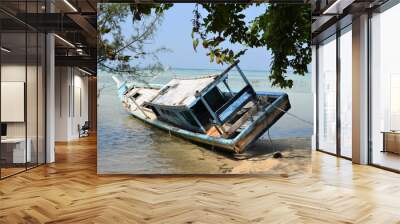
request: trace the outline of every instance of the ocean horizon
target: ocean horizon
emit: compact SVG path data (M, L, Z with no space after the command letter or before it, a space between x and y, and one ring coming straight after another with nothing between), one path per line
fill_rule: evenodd
M293 80L294 84L292 88L282 89L276 86L272 86L268 76L268 71L264 70L252 70L242 69L243 73L246 75L256 91L275 91L294 92L311 93L311 75L312 74L308 73L303 76L292 73L287 73L285 76L288 78ZM224 71L224 69L194 68L170 68L164 71L163 71L156 75L150 77L140 78L144 81L149 83L160 84L165 84L169 81L174 78L192 78L214 74L218 74ZM229 78L234 80L233 85L237 84L241 79L239 74L235 74ZM100 71L97 73L101 76L104 76L108 72Z

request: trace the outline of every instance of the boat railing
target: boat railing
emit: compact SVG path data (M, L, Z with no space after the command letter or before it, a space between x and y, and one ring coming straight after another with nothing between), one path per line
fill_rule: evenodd
M226 70L219 75L213 83L206 88L201 91L196 93L197 99L202 101L204 105L207 109L216 124L221 125L228 121L245 105L250 101L256 99L256 94L251 84L246 77L238 65L239 61L235 61L234 63L229 66ZM224 103L221 107L214 111L204 97L207 93L216 87L219 88L217 86L219 83L223 82L227 89L233 96ZM226 81L232 68L236 68L245 85L238 93L233 93L230 87Z
M231 98L221 107L216 111L216 113L219 119L222 123L224 123L230 119L245 105L250 101L255 99L256 95L255 91L254 90L251 85L248 85L245 87Z

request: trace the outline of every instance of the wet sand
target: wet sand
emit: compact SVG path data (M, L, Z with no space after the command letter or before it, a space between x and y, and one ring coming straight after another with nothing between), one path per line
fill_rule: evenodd
M233 162L233 168L230 173L239 174L247 173L254 174L254 173L261 174L295 175L299 173L310 172L311 170L311 143L310 138L288 138L286 139L276 139L272 140L273 148L272 148L270 143L267 147L264 139L259 141L256 147L263 149L259 151L266 151L269 149L280 152L282 156L281 158L275 158L272 156L276 153L266 153L264 154L260 153L252 157L242 161Z
M259 139L247 152L240 154L234 154L207 147L199 148L185 151L185 153L181 153L174 164L177 169L173 172L184 174L194 172L214 174L263 174L286 175L293 175L311 171L311 143L309 138L286 138L284 139L273 139L272 143L267 139ZM282 154L282 158L274 158L274 154L278 152ZM191 170L186 173L185 170ZM183 164L187 162L190 164Z
M146 124L134 118L130 118L129 120L134 123L135 130L128 139L123 136L113 136L116 138L109 137L100 139L100 144L102 144L102 139L106 139L110 142L120 142L121 145L114 144L114 145L105 144L100 151L98 173L132 174L267 174L292 175L310 171L311 153L311 145L310 138L294 138L272 139L272 145L266 134L244 153L240 154L236 154L218 149L212 149L211 146L199 145L176 136L170 135L166 132ZM272 158L276 152L282 153L282 158Z

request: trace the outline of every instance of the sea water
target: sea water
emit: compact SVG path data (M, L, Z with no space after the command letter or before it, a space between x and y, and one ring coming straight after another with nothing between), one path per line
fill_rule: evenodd
M117 88L109 73L99 72L98 77L98 87L99 91L98 108L98 173L128 173L132 174L149 173L219 173L231 169L235 164L232 159L221 153L211 151L203 147L186 141L150 126L130 116L124 109L117 95ZM245 75L256 91L284 92L288 94L291 105L291 110L269 129L269 134L273 140L277 140L284 145L290 145L296 148L300 148L292 143L299 139L309 139L312 134L313 106L313 99L311 91L311 78L309 74L303 76L288 74L288 78L293 79L293 87L289 89L283 89L272 87L266 71L259 71L243 70ZM174 68L145 80L152 83L164 84L173 78L189 78L202 76L210 74L219 74L221 70L195 69ZM234 91L238 90L243 82L239 74L233 72L229 77L228 82ZM260 147L268 151L271 147L261 143L267 138L267 133L260 138ZM307 148L309 141L298 141L302 148Z

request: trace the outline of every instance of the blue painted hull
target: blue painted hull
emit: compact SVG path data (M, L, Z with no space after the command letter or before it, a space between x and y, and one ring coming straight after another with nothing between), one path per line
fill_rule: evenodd
M230 139L219 137L215 137L204 134L181 129L170 124L159 120L146 118L141 112L131 112L131 115L143 121L144 122L175 135L191 141L193 141L204 144L238 153L244 152L250 146L285 114L290 108L289 96L285 93L257 92L257 97L271 97L275 99L274 101L264 107L261 114L248 126L244 129L236 136Z

